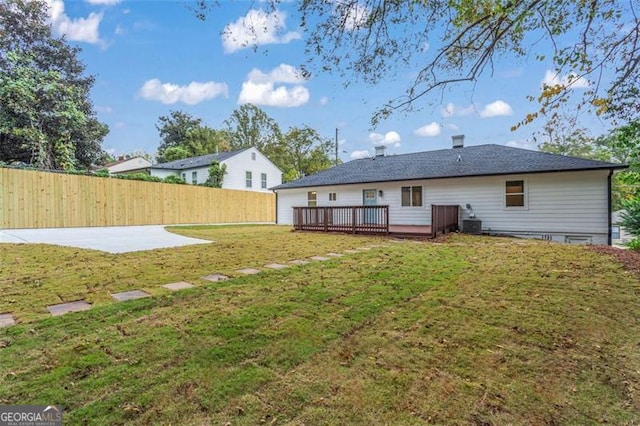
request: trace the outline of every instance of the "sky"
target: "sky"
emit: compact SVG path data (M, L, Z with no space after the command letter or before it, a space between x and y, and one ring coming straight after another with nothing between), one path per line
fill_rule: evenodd
M91 0L47 0L53 35L65 35L69 43L81 47L80 58L86 66L86 72L97 77L90 95L99 119L111 128L103 143L103 149L115 156L141 151L155 155L161 141L155 126L160 116L168 116L172 110L180 110L200 119L211 128L221 129L234 110L244 103L253 103L261 108L278 123L283 131L295 126L311 126L327 139L335 140L338 128L339 156L342 161L373 155L375 145L386 145L388 154L403 154L451 147L451 136L464 133L466 146L490 143L537 150L532 134L545 123L537 122L514 131L509 130L537 107L526 96L539 94L542 82L560 81L568 76L558 75L548 64L529 58L499 58L492 74L483 76L477 83L457 86L422 102L431 105L412 113L396 113L372 129L370 119L374 112L387 101L402 94L417 71L406 68L374 86L355 81L345 88L342 76L314 73L308 80L300 77L299 66L307 61L304 51L306 34L300 29L296 3L282 3L276 11L268 10L260 1L221 2L204 21L197 19L189 1ZM596 136L608 131L607 124L590 118L584 125ZM247 29L247 21L265 30L255 34ZM586 80L573 85L574 90L586 90L589 84Z

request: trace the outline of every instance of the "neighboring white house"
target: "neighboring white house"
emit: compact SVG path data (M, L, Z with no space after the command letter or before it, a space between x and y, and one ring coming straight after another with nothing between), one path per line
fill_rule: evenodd
M620 224L622 220L621 215L624 210L620 210L612 213L612 240L613 244L618 245L624 245L628 243L633 239L633 235L627 232Z
M263 192L271 192L269 188L282 184L282 172L270 160L254 147L233 151L187 158L153 165L150 169L151 175L162 178L172 175L180 176L189 184L204 184L209 176L208 169L214 160L226 165L227 169L222 184L222 188L226 189L247 190Z
M147 173L149 168L152 164L150 161L142 157L135 157L131 158L119 158L119 160L108 164L103 167L107 169L110 174L139 173Z
M327 170L272 188L277 193L277 224L293 224L292 207L325 206L389 205L389 225L431 225L431 205L459 205L459 220L468 219L471 212L480 221L482 232L486 233L537 238L556 241L601 244L611 244L611 220L610 179L614 170L627 167L622 165L521 149L498 145L486 145L463 147L460 142L456 148L400 155L384 156L384 150L378 150L375 157L350 161Z

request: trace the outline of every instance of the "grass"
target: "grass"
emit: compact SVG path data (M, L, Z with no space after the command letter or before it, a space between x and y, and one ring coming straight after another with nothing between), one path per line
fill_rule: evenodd
M39 320L0 330L0 404L36 403L64 405L67 424L286 424L415 424L432 423L477 424L631 424L640 422L640 280L609 257L586 248L530 241L456 236L445 243L399 243L323 262L216 283L198 282L198 288L124 303L102 303L86 312ZM287 233L276 227L183 229L179 232L228 244L225 257L254 246L252 263L233 264L220 272L277 261L272 240L284 248L309 245L319 254L370 244L370 240L343 236ZM137 261L119 263L116 273L128 276L161 259L174 265L178 258L205 256L214 245L141 253ZM26 254L14 273L20 277L33 267ZM78 273L74 266L61 264L60 276ZM88 260L84 268L95 268L100 256ZM51 255L62 256L66 249L50 248ZM305 256L292 249L291 259ZM116 272L107 267L103 278ZM157 280L172 281L158 273Z

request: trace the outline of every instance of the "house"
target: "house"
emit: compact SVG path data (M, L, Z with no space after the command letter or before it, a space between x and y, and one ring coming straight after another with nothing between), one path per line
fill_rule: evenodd
M263 192L270 192L269 187L280 185L282 181L282 172L270 160L254 147L250 147L238 150L187 158L153 165L150 169L151 175L163 178L172 175L180 176L189 184L204 184L209 176L208 170L211 164L215 161L226 165L226 173L223 180L222 188L226 189L247 190Z
M148 173L149 167L153 164L148 160L140 156L126 158L128 157L121 157L116 161L105 165L104 169L108 170L109 174L119 174L142 173Z
M611 244L611 207L610 184L613 171L627 167L622 165L534 151L492 144L464 147L464 136L455 136L452 149L386 156L383 147L376 147L376 157L354 160L273 188L277 195L277 223L291 225L309 212L298 209L294 219L293 207L335 206L387 206L381 217L391 225L409 225L427 227L432 225L431 207L437 205L455 206L456 224L465 222L476 224L478 232L536 238L573 243ZM324 209L318 220L328 224L345 219L336 216L341 209ZM368 222L373 218L360 218L363 213L353 210L353 221Z

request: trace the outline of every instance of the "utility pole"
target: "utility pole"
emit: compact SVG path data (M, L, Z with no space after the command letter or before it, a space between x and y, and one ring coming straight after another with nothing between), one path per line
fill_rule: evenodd
M338 165L339 160L338 155L338 134L339 130L337 127L335 130L335 165Z

